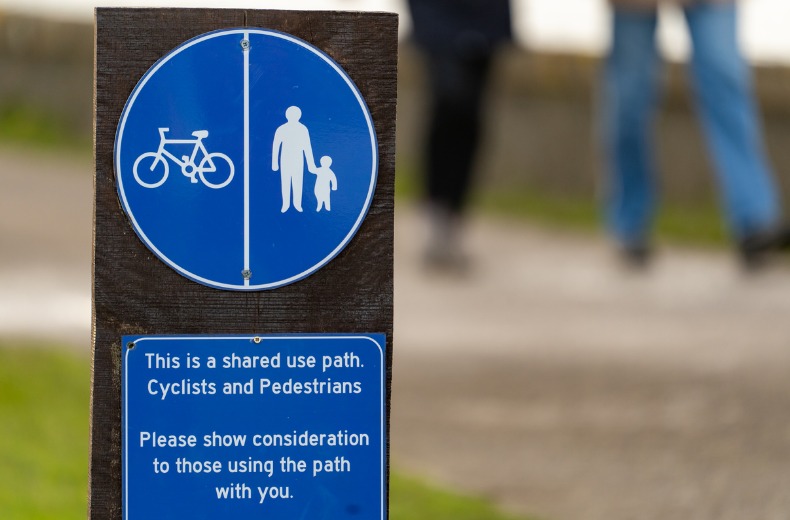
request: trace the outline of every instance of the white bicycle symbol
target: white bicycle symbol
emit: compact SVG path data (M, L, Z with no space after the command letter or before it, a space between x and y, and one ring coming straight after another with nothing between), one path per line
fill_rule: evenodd
M191 133L196 139L166 139L165 134L170 128L159 128L160 140L157 152L145 152L137 158L133 166L133 173L135 178L140 185L147 188L157 188L165 182L169 174L169 159L181 167L182 174L190 179L191 183L197 183L199 178L207 186L214 189L219 189L228 185L234 177L234 164L227 155L215 152L209 153L202 142L210 133L206 130L199 130ZM194 145L191 155L182 155L180 159L167 150L165 145L179 145L190 144ZM196 166L196 159L200 154L201 160Z

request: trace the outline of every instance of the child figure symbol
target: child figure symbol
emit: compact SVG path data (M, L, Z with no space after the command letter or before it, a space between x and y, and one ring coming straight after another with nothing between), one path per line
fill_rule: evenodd
M327 156L323 156L320 160L321 167L315 169L312 173L317 176L314 191L317 201L317 212L321 211L322 207L331 212L331 191L337 191L337 180L336 176L330 167L332 163L331 157Z

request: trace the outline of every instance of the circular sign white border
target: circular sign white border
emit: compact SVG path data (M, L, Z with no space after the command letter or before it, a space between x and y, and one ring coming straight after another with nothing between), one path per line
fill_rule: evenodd
M222 29L197 36L179 45L157 61L143 76L134 88L125 105L116 133L114 149L114 164L118 195L123 209L130 221L135 232L148 248L162 261L184 277L209 287L235 291L258 291L274 289L295 283L311 275L326 265L344 249L355 235L368 213L377 183L378 169L378 150L377 139L370 112L358 88L342 68L328 55L313 45L290 34L269 29L253 28L238 28L234 29ZM349 232L336 248L313 266L302 272L280 281L256 285L238 285L216 282L195 274L173 262L152 243L137 222L127 200L123 184L120 156L124 131L128 115L139 93L153 75L171 59L192 46L210 39L223 36L257 34L279 38L298 45L313 53L334 69L350 88L359 103L367 123L371 141L372 165L370 185L360 214Z

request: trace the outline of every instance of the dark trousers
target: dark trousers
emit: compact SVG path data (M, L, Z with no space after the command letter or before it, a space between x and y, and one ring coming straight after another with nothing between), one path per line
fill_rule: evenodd
M427 146L427 194L429 202L454 214L461 214L467 202L475 158L481 135L481 107L491 65L491 55L464 57L451 52L428 54L430 90L432 98Z

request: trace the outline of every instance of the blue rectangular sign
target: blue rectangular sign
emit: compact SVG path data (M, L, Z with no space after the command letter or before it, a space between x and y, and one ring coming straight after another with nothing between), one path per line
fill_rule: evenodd
M227 336L124 336L122 361L123 437L123 518L129 520L269 518L278 520L325 519L385 520L385 334L297 335Z

